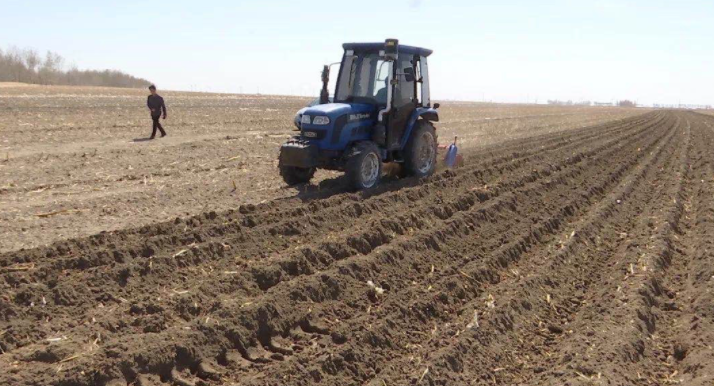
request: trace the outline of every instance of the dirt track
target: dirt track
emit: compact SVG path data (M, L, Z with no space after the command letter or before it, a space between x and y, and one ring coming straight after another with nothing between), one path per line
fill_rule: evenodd
M364 385L579 384L634 385L665 384L710 385L714 380L714 152L714 118L689 112L656 112L592 127L542 135L494 145L469 158L464 169L441 172L425 182L399 180L367 194L324 192L219 213L211 212L195 217L56 243L50 247L7 253L0 257L2 294L0 298L0 384L119 385Z

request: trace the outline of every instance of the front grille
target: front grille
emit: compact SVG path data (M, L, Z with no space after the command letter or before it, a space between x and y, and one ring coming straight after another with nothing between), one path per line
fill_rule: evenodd
M320 140L325 138L327 133L327 131L326 130L304 129L303 129L302 133L302 137L306 139L311 139Z

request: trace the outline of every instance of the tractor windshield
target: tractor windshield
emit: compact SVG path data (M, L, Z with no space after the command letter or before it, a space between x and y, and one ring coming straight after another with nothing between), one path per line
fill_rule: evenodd
M352 55L345 55L341 68L335 96L335 102L355 102L379 104L381 105L386 104L387 96L387 82L389 67L388 63L376 52L357 52Z

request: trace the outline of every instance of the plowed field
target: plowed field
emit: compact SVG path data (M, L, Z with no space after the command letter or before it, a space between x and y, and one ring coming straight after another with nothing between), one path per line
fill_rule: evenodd
M48 246L0 255L0 384L17 385L407 385L544 384L661 385L665 384L712 385L714 376L714 117L688 112L657 111L577 129L545 133L485 146L470 154L463 169L441 171L425 181L397 180L367 193L316 192L309 194L154 224L58 242Z
M305 106L309 98L277 96L216 94L161 91L168 106L168 119L162 122L169 136L150 141L151 123L146 106L146 90L56 86L44 87L0 83L0 234L0 252L46 245L55 241L145 225L206 212L233 209L242 204L254 204L278 198L293 197L300 192L293 188L287 188L276 170L279 146L294 133L293 117L296 111ZM437 128L444 142L460 135L462 149L485 146L506 140L573 129L640 114L640 109L488 104L446 101L441 108L442 116ZM335 174L320 171L308 190L322 190L339 184Z

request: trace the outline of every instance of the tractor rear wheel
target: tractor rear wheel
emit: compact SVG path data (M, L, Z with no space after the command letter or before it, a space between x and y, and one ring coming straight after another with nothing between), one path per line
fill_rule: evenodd
M437 154L437 138L433 124L431 122L423 120L418 120L405 147L404 158L404 167L407 174L419 177L425 177L431 175L435 171Z
M279 166L281 175L286 183L291 186L303 183L309 182L314 175L316 168L305 168L290 166L283 166Z
M381 177L382 169L382 162L378 147L373 142L363 142L358 144L352 149L352 153L347 160L346 167L346 174L351 186L355 189L360 190L368 189L374 187L378 184Z

